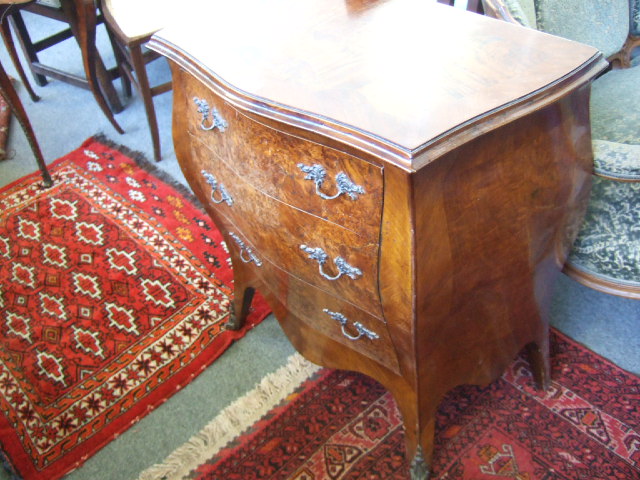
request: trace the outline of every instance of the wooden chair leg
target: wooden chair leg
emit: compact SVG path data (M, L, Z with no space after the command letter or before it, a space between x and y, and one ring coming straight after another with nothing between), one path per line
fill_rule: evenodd
M93 0L73 0L60 2L66 17L69 21L69 26L81 50L85 75L91 91L98 104L114 127L120 133L124 133L113 117L113 113L118 113L125 110L113 85L111 77L100 56L95 45L96 35L97 17L96 8Z
M133 69L138 82L138 89L143 100L153 144L154 154L155 161L161 161L160 141L156 115L150 86L147 74L141 46L139 45L130 46L130 52Z
M46 77L36 72L32 67L33 64L38 64L39 60L36 49L32 41L22 16L19 10L15 10L9 17L10 22L17 34L18 40L24 54L28 61L28 65L31 71L37 85L43 87L47 85L48 81Z
M96 9L93 0L73 0L75 12L71 11L66 3L63 4L67 10L68 18L74 18L74 13L76 22L72 22L71 27L81 49L85 74L91 90L96 101L106 117L119 134L125 132L116 121L109 107L100 87L100 83L97 71L98 56L95 45L96 33L96 24L97 20Z
M128 67L129 63L127 58L123 51L125 47L120 44L118 40L108 27L107 32L116 62L121 81L122 91L127 98L131 97L132 93L131 81L129 77L129 69Z
M114 113L119 113L123 111L124 107L112 83L112 79L101 57L98 54L94 60L95 64L97 81L98 81L98 86L101 90L102 94L107 100L111 110Z
M35 157L43 178L44 187L49 187L54 184L46 166L45 162L28 117L16 92L9 78L1 64L0 65L0 86L1 92L13 114L20 124L26 136Z
M8 21L7 19L3 19L0 26L0 31L6 48L21 81L25 87L33 102L40 100L40 97L36 94L27 78L23 68L18 57Z

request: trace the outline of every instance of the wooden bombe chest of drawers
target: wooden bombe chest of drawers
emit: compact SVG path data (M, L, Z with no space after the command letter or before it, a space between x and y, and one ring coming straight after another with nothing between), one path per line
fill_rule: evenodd
M445 392L462 383L484 384L497 378L523 347L529 349L535 380L543 387L548 383L548 308L554 279L561 269L588 201L592 160L588 114L589 84L607 64L598 52L589 47L424 0L237 0L203 2L153 37L150 46L170 59L173 75L175 152L188 182L222 232L230 249L235 278L235 322L242 322L256 288L265 296L284 331L297 350L319 365L360 371L378 380L393 393L404 419L407 453L412 479L428 479L436 409Z

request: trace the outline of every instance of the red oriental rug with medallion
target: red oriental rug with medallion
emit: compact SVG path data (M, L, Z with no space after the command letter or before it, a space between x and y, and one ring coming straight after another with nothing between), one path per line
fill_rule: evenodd
M232 274L222 237L207 216L187 196L137 164L131 157L95 137L50 166L54 186L45 190L37 174L25 177L0 190L0 415L0 440L5 461L25 480L59 479L190 381L269 312L264 301L258 298L246 326L240 331L224 330L232 295Z
M552 387L546 392L539 392L533 386L528 363L519 357L500 379L485 388L466 386L456 388L443 401L438 410L432 480L640 480L640 378L624 371L555 331L552 335ZM180 466L185 471L192 471L184 478L204 480L407 480L409 476L400 417L393 398L380 384L360 374L321 369L277 406L227 446L192 465Z

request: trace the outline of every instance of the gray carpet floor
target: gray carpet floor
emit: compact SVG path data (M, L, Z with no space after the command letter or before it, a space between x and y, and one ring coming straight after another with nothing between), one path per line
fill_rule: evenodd
M166 456L196 433L226 405L250 389L266 374L276 370L294 352L271 315L243 339L235 344L216 362L188 386L90 459L82 467L68 475L69 480L124 480L135 479L142 470L163 460ZM18 89L46 159L50 162L75 149L88 137L100 132L117 143L144 154L147 159L154 158L142 103L135 93L126 103L126 109L115 117L126 133L120 136L107 121L89 92L54 80L44 87L32 84L42 99L36 103L32 102L21 85ZM629 371L640 374L640 302L600 293L580 285L562 275L555 290L552 312L552 324L563 332ZM8 146L10 158L0 163L0 187L37 169L35 161L19 125L14 121L11 128ZM156 165L179 181L185 183L174 155L171 137L171 92L155 98L164 158ZM80 55L76 45L71 39L42 53L41 62L82 75ZM30 31L38 38L61 27L60 23L25 13ZM171 77L165 60L157 60L148 70L153 81L160 82ZM104 32L99 30L99 47L108 66L114 64ZM0 52L0 62L11 75L16 74L4 48ZM0 471L0 480L10 477Z

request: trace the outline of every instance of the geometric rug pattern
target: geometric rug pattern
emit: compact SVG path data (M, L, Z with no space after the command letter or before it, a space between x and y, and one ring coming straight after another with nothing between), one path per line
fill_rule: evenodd
M640 378L624 371L556 331L552 331L552 381L549 391L539 392L533 385L528 362L518 357L499 379L486 387L458 386L444 398L437 413L432 478L440 480L599 480L640 478ZM392 397L380 384L363 375L351 372L322 369L226 447L191 469L188 479L262 480L345 480L362 479L407 480L409 476L400 414Z
M224 330L232 297L232 274L223 239L208 217L177 189L148 172L127 155L97 139L90 139L80 148L51 165L54 187L44 188L38 174L23 178L0 190L0 410L0 440L6 461L25 479L56 479L83 462L86 458L186 384L269 312L259 298L245 327L239 331Z

